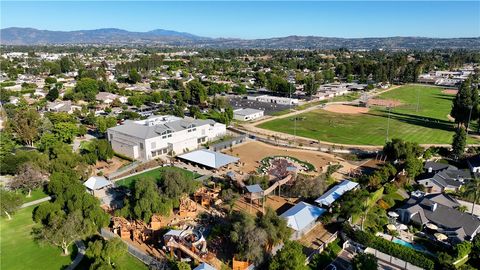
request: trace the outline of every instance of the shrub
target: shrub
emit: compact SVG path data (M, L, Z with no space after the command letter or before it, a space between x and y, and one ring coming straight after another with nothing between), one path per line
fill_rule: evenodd
M376 236L372 234L358 230L349 233L347 229L346 233L355 241L361 244L378 250L379 251L401 259L428 270L432 270L434 267L434 261L429 257L424 254L404 246L397 244Z

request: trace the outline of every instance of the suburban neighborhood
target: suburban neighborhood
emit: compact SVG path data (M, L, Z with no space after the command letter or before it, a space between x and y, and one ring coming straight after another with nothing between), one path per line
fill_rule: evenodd
M290 36L283 38L241 39L222 37L209 38L170 30L136 32L113 28L71 31L40 30L13 26L1 29L0 50L0 269L68 269L277 270L401 270L480 269L480 38L452 38L448 44L441 37L401 44L393 38L347 38L322 42L311 36ZM158 8L155 3L140 3L141 8ZM302 3L308 7L333 3ZM257 7L257 3L234 3L240 5ZM416 6L408 2L394 5Z

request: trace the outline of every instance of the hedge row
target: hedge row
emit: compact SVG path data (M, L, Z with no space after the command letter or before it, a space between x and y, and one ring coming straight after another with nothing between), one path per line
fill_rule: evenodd
M398 258L425 269L430 270L434 269L435 264L433 260L426 255L422 253L384 239L363 231L358 230L353 232L350 236L355 241L366 246L373 248L379 251L390 255Z

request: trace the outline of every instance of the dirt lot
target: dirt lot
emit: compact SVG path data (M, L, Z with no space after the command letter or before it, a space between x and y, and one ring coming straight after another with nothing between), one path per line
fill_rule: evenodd
M103 175L107 176L111 173L116 171L125 164L130 162L114 156L111 160L107 162L103 161L98 161L95 165L93 169L94 176L95 174L96 176L98 172L102 171Z
M398 100L390 99L369 99L367 103L369 107L370 106L382 106L386 107L389 106L394 107L402 105L403 103Z
M369 109L365 107L361 107L346 105L329 105L325 107L324 110L336 113L351 114L357 114L366 113L370 110Z
M330 162L337 163L338 161L331 155L320 152L296 149L287 148L274 146L256 141L250 141L237 146L236 146L231 149L227 149L223 151L226 154L238 157L240 158L240 165L229 169L238 170L244 173L248 173L256 171L262 159L269 156L281 155L294 157L298 159L313 164L317 172L321 172L326 169Z
M459 90L453 89L446 89L442 91L443 94L452 95L456 95L458 91Z
M276 211L279 216L281 214L296 204L297 198L286 198L275 195L270 195L266 197L264 208L262 208L261 202L257 201L251 203L246 196L242 196L239 200L236 201L233 209L237 211L242 211L250 214L255 216L259 213L263 213L266 208L270 208Z

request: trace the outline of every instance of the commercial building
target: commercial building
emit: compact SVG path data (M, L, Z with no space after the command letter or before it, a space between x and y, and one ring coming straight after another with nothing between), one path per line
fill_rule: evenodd
M271 103L283 105L298 105L299 101L298 99L285 97L281 97L266 95L262 95L258 96L247 96L247 99L250 100L259 101L257 102Z
M134 159L143 160L149 160L170 154L171 155L178 155L198 148L198 146L226 134L226 125L210 120L201 120L188 117L183 118L168 116L152 116L145 120L136 121L126 120L123 125L110 128L107 130L108 138L114 151L118 153Z
M240 109L234 110L234 118L235 120L244 121L249 121L253 120L258 119L264 116L264 111L262 110L253 109L249 108L244 108L246 109Z

